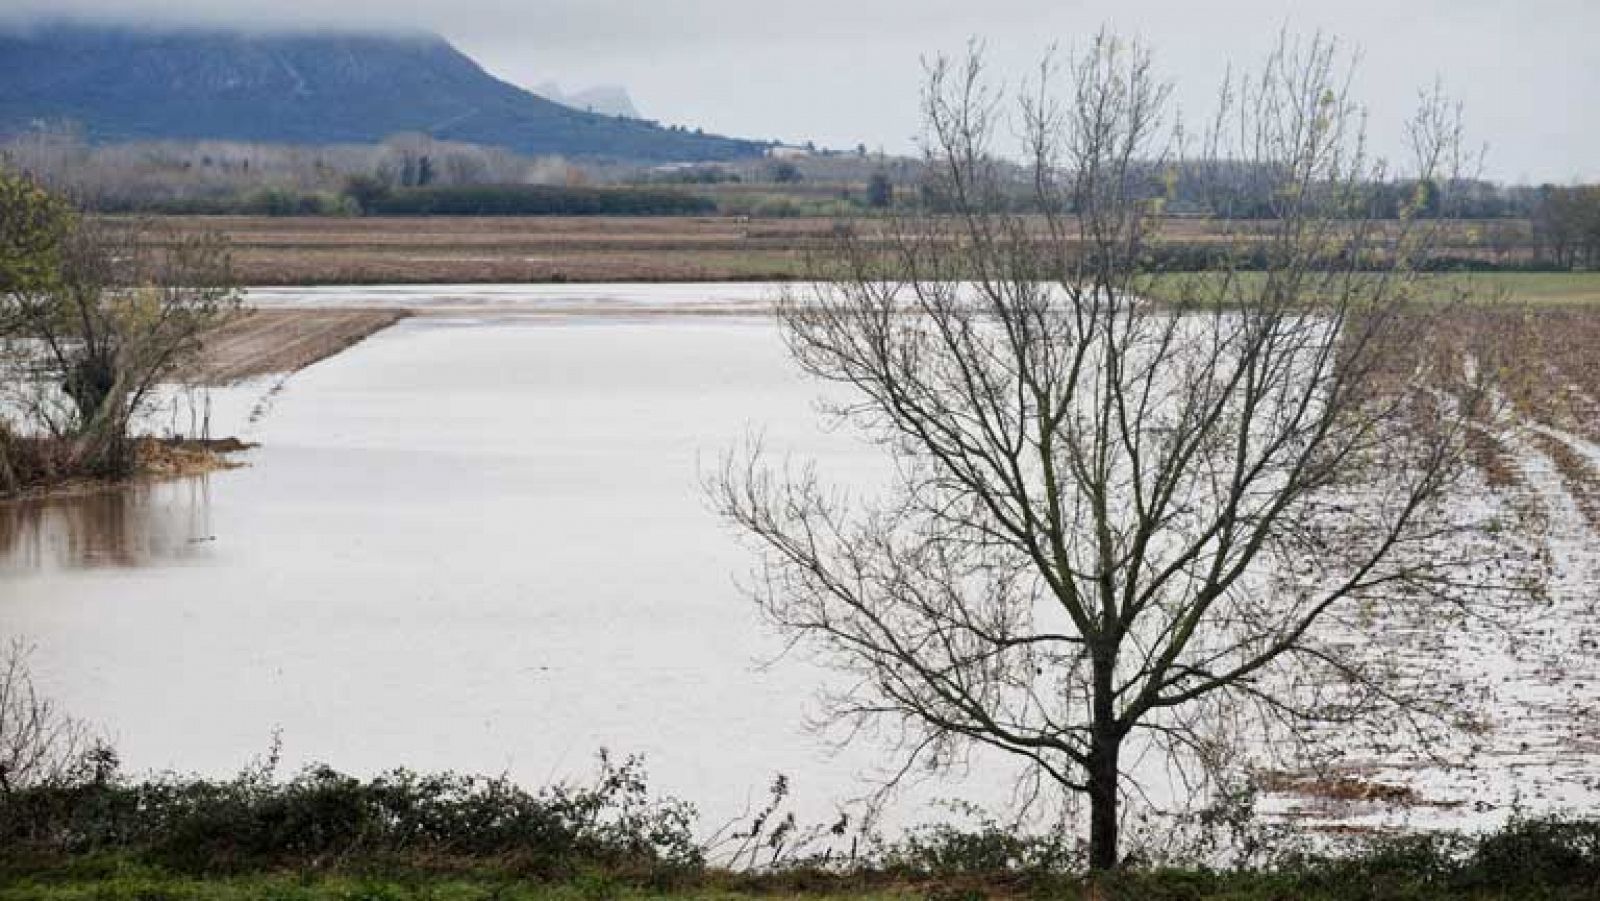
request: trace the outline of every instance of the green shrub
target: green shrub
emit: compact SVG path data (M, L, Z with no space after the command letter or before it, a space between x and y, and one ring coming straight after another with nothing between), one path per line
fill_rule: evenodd
M861 206L847 200L828 198L806 198L777 193L731 194L720 199L717 210L724 215L759 218L834 217L842 218L860 215Z
M1084 857L1078 842L1061 833L1038 836L1023 835L1001 827L991 820L985 820L976 830L965 830L945 825L925 826L911 831L902 841L891 847L886 860L890 867L933 877L945 877L954 875L1071 873L1083 867Z
M903 890L907 885L938 901L966 901L993 896L1079 897L1093 881L1095 898L1149 901L1274 901L1294 899L1402 901L1600 898L1600 820L1516 818L1494 832L1374 836L1334 853L1268 853L1259 864L1234 868L1129 866L1114 873L1086 876L1082 846L1069 831L1027 836L984 818L974 829L932 824L889 845L868 834L869 852L858 857L843 818L832 829L795 831L792 815L778 816L788 781L775 782L772 802L742 834L755 849L742 871L708 871L690 805L650 796L641 761L601 756L598 777L588 786L558 785L530 793L505 779L396 771L361 779L318 765L279 780L272 758L226 781L170 776L133 783L118 779L108 750L89 760L68 783L0 793L0 890L43 873L52 884L96 885L114 897L161 897L170 885L175 897L204 897L204 886L177 877L300 873L309 879L341 873L337 897L385 899L426 895L441 871L489 881L527 879L562 884L554 896L577 901L611 901L638 893L734 888L742 892L829 894ZM804 835L849 840L849 854L817 853ZM276 882L274 896L307 898L288 882Z
M226 782L173 776L135 784L104 782L18 792L0 797L0 847L9 855L85 855L124 853L185 872L212 872L287 865L313 865L355 857L373 861L497 859L531 875L556 878L586 868L646 874L700 867L702 854L692 834L694 809L678 801L650 799L640 759L630 758L618 764L603 754L598 782L586 787L559 785L529 793L505 779L394 771L365 781L316 765L283 782L273 778L270 769L253 768Z
M716 203L705 197L671 189L638 187L570 187L535 185L479 185L475 186L437 186L398 188L367 197L363 202L364 212L377 215L580 216L605 215L672 216L679 215L702 215L716 212Z
M1582 886L1600 897L1600 821L1557 818L1523 819L1514 819L1501 830L1483 835L1478 840L1460 883L1465 887L1485 887L1495 889L1511 889L1528 886Z

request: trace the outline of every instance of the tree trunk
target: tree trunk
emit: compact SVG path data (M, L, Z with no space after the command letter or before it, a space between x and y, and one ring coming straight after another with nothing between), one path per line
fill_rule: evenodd
M1092 870L1110 870L1118 865L1118 796L1120 740L1115 738L1104 741L1097 737L1091 755L1089 771L1090 827L1089 864Z
M20 487L17 475L11 460L11 433L0 426L0 495L10 496L18 492Z
M1117 723L1115 695L1115 656L1108 654L1098 654L1093 665L1093 722L1088 771L1091 822L1090 829L1089 862L1091 870L1100 871L1114 869L1118 863L1118 821L1119 755L1122 736Z

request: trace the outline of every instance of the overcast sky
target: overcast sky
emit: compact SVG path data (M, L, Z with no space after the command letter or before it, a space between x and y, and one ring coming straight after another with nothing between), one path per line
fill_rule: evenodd
M440 32L501 78L526 86L553 79L569 90L604 83L623 84L646 116L735 135L908 152L915 147L922 56L960 51L971 37L984 40L996 69L1018 78L1052 44L1080 48L1101 25L1147 41L1189 119L1201 115L1228 63L1246 67L1258 61L1283 27L1302 34L1322 29L1362 53L1356 91L1370 107L1375 141L1394 153L1399 127L1420 89L1438 80L1465 105L1469 135L1487 146L1486 174L1511 181L1600 180L1600 0L1318 0L1306 3L1259 0L510 0L0 0L0 8L15 15L109 15L126 21L418 27Z

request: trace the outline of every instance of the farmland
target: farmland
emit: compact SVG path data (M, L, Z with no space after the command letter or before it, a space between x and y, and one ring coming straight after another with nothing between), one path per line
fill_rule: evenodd
M222 230L234 248L234 261L242 283L257 285L363 284L778 280L797 277L803 272L805 254L825 239L833 223L814 220L755 221L732 218L363 218L183 217L170 220L185 231Z
M197 216L168 218L181 234L220 230L233 245L235 266L243 283L255 285L715 281L787 280L804 276L808 258L830 247L839 229L849 228L866 240L883 240L887 219L707 217L335 217ZM1525 221L1507 220L1492 223L1464 222L1451 227L1440 253L1491 264L1521 264L1529 256ZM1160 240L1179 247L1202 248L1230 240L1223 227L1249 233L1251 223L1208 223L1199 219L1171 218L1161 222ZM1539 301L1595 296L1594 281L1575 283L1560 273L1527 277L1502 273L1492 280L1513 283Z

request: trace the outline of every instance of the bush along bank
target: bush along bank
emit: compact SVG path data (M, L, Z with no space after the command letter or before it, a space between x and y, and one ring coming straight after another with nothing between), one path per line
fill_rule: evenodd
M1089 882L1081 849L1071 835L1019 835L992 823L975 828L935 826L914 830L896 842L848 840L849 854L837 854L827 840L845 837L845 820L806 836L781 809L781 792L765 810L731 827L712 848L697 839L695 810L688 802L651 795L641 760L603 755L592 782L528 791L503 778L419 773L403 770L363 779L315 765L285 779L275 775L275 754L226 781L170 775L132 781L118 775L114 753L98 747L59 780L0 791L0 901L12 898L567 898L580 901L633 896L811 895L975 899L990 897L1189 899L1403 899L1600 898L1600 819L1515 819L1494 833L1368 837L1339 854L1280 853L1234 868L1129 866Z

